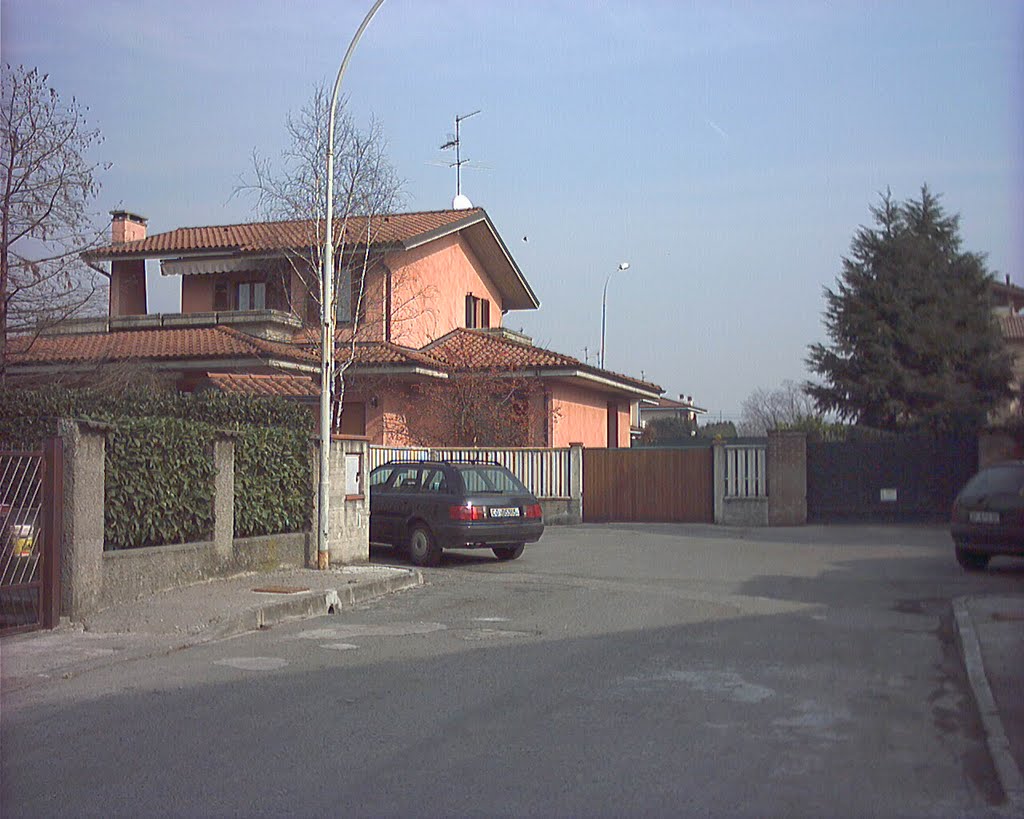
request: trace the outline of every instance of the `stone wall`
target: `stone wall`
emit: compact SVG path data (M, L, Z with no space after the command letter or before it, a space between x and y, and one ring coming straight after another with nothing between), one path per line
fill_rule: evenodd
M266 571L282 566L317 566L316 540L310 531L234 539L234 439L228 434L215 441L214 537L212 541L104 552L104 478L106 437L111 427L99 423L61 420L58 428L64 444L64 528L62 542L62 587L61 614L77 620L104 607L182 585L249 571ZM338 453L332 462L332 527L334 534L332 563L367 561L368 557L368 493L345 497L345 454L362 453L363 473L366 461L366 439L338 440L331 443ZM357 475L361 486L365 486L365 474Z
M768 437L767 471L768 489L768 525L773 526L788 526L805 524L807 520L807 500L806 433L790 431L770 431Z
M328 529L331 564L346 564L367 562L369 558L369 439L364 436L333 435L331 443L330 458L330 480L331 494L329 502ZM315 448L312 460L314 488L319 484L319 450ZM313 501L314 541L316 524L319 519L319 495L315 492ZM317 550L314 546L310 568L317 567ZM353 464L358 464L355 476L355 486L347 486L353 479Z
M272 570L284 566L302 566L305 562L310 533L288 533L250 538L240 538L233 541L231 554L226 558L217 550L214 541L103 552L102 558L102 580L96 605L96 610L168 589L219 577L250 571Z

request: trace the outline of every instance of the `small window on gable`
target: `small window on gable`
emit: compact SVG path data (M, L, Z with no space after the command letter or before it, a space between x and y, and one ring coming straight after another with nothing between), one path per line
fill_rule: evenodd
M477 328L489 328L490 324L489 307L490 303L486 298L478 298L471 293L466 295L465 310L466 308L466 321L465 326L470 329Z
M237 309L241 311L248 310L261 310L266 309L266 284L263 282L243 282L238 284L237 291Z

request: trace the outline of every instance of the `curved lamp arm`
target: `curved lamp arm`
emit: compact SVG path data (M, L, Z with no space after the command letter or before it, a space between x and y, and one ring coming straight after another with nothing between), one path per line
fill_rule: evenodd
M612 271L606 278L603 290L602 305L601 340L600 346L599 365L601 369L604 369L605 363L605 342L606 312L607 292L611 277L617 271ZM619 264L617 270L622 272L630 268L629 262L624 261Z

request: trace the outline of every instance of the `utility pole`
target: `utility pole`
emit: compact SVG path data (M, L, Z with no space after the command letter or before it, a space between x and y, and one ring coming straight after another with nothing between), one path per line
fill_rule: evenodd
M333 252L334 248L333 195L335 118L340 89L347 66L359 39L385 0L376 0L352 39L342 61L333 89L328 121L327 165L323 263L321 274L321 370L319 473L318 500L318 546L317 563L318 569L327 569L330 565L329 519L330 479L330 453L332 430L331 418L334 372L335 319L333 278L334 274Z

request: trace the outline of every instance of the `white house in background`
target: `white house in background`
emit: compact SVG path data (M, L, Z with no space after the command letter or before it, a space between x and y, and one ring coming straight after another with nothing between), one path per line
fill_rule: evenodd
M649 422L663 418L677 417L692 422L696 428L699 417L707 414L708 410L695 404L692 396L685 396L681 393L678 400L662 396L656 399L648 399L638 402L638 418L634 428L641 432Z

